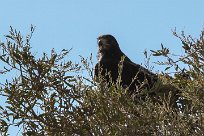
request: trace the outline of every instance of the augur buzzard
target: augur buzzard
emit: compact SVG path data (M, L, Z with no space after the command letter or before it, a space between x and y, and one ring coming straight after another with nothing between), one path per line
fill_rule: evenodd
M125 88L129 87L128 88L128 90L129 94L133 94L136 92L138 92L140 87L142 86L148 89L150 89L158 79L157 75L151 72L145 68L140 65L134 63L122 52L116 39L111 35L102 35L97 38L98 45L99 49L98 52L99 62L96 64L95 69L95 76L98 77L101 75L105 78L106 82L110 82L111 81L115 84L119 75L119 65L123 66L122 67L121 76L121 85ZM123 57L124 59L121 65L121 60ZM107 75L108 72L111 75Z

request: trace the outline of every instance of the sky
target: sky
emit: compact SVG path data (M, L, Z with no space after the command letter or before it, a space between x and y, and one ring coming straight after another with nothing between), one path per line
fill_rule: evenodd
M25 37L29 32L31 24L37 27L36 28L31 43L32 49L36 54L40 55L44 52L49 53L52 48L59 52L63 49L72 49L72 50L67 59L77 63L81 61L79 55L85 57L89 57L92 52L95 64L97 61L97 43L96 39L99 35L106 34L111 34L118 40L121 50L133 61L139 64L144 63L144 57L143 53L146 48L147 51L160 49L161 42L174 53L178 54L182 54L181 43L177 38L173 36L172 31L176 28L177 32L185 31L187 35L190 34L195 38L199 36L200 32L204 27L204 1L202 0L125 0L78 0L37 0L33 1L29 0L1 0L0 11L0 41L5 41L4 35L9 33L10 26L20 31ZM14 130L10 130L11 136L18 134L15 129ZM162 71L162 68L155 66L155 70L159 70Z

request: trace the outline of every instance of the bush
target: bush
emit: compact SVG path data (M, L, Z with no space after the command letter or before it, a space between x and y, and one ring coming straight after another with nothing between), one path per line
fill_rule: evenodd
M175 60L171 58L175 58L168 49L162 46L162 50L152 51L154 56L162 56L166 58L167 62L156 62L160 65L165 65L167 71L171 68L175 68L175 75L171 76L167 72L159 74L161 80L153 90L158 93L157 101L147 96L146 101L134 101L126 94L126 90L121 87L117 84L113 84L110 87L99 78L97 82L93 75L93 67L92 58L81 58L81 64L75 64L71 61L64 61L70 51L64 50L57 54L53 49L50 54L43 53L42 57L38 58L32 53L30 42L34 29L32 25L30 34L25 38L18 32L11 27L10 34L5 36L7 40L6 42L1 42L1 50L0 57L1 63L4 63L4 69L0 70L1 75L12 73L18 73L15 77L1 84L0 95L1 99L6 98L5 104L0 104L0 135L8 135L8 129L13 126L19 127L20 132L24 135L117 135L200 135L204 134L204 120L203 116L204 108L204 71L203 66L204 62L204 31L202 31L199 39L195 40L190 36L186 37L183 32L179 37L175 31L173 34L181 40L185 54L179 57ZM172 108L171 99L175 96L171 94L172 90L180 92L177 101L177 107ZM80 71L86 71L90 76L84 77Z

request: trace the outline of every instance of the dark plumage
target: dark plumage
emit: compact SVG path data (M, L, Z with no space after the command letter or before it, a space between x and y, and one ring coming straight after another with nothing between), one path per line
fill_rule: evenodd
M121 74L121 84L124 88L128 87L129 94L131 94L135 93L139 91L138 88L140 88L142 83L146 80L147 81L143 86L142 88L145 88L150 89L158 79L157 75L151 72L140 65L134 63L121 51L118 43L116 39L111 35L103 35L97 38L99 50L98 52L99 62L96 64L95 69L95 76L98 77L100 72L107 82L110 82L110 77L114 83L116 83L119 73L118 67L121 61L121 59L124 55L124 60L122 66L123 66ZM110 76L109 76L107 76L107 72L110 72Z

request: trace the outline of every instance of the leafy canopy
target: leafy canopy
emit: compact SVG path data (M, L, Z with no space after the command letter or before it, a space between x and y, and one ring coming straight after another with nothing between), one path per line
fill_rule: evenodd
M119 84L112 84L110 87L100 78L96 80L93 75L93 68L92 55L89 59L81 57L81 64L74 64L71 60L67 61L69 51L64 49L60 53L56 53L53 48L49 54L44 53L39 59L32 51L30 40L36 27L31 26L31 33L24 38L21 33L11 27L10 34L5 36L7 42L0 42L0 54L1 66L0 73L2 77L7 74L12 74L12 79L0 82L0 99L6 99L5 103L1 103L0 108L0 135L9 135L8 129L14 126L19 127L19 133L26 135L114 135L200 135L204 133L204 114L204 70L203 66L204 62L204 31L202 31L199 38L195 39L190 36L186 37L183 32L180 37L176 32L172 33L181 40L182 46L185 54L181 55L176 55L169 52L171 51L163 46L160 50L152 51L152 55L166 58L165 62L157 62L157 64L166 66L164 73L159 74L161 82L154 91L158 92L157 100L147 97L145 101L134 101ZM168 93L172 90L179 90L179 100L177 109L171 107L171 93ZM81 71L85 71L88 73L87 77L83 76ZM170 76L169 69L174 72L174 76ZM146 57L149 55L145 52Z

